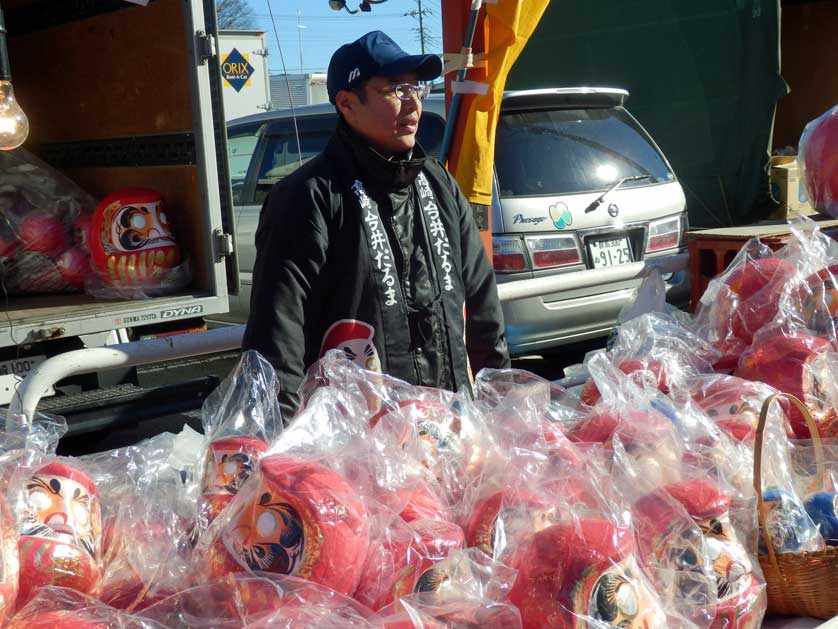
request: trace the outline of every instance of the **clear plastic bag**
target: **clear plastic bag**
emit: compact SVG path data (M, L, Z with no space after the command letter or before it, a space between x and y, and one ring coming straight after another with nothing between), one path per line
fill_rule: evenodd
M202 418L207 447L204 458L198 519L198 532L205 530L246 482L261 456L281 431L283 423L277 396L279 387L274 368L257 352L251 350L243 352L239 362L223 382L207 399L202 408Z
M633 506L633 519L645 561L651 564L653 579L659 582L658 592L667 592L676 599L673 604L681 613L699 626L720 627L758 627L767 607L765 586L758 563L749 553L742 541L751 539L738 533L731 513L735 491L728 491L706 476L698 476L663 488L640 498Z
M326 626L349 627L369 627L363 621L373 613L357 602L330 589L307 580L288 576L261 573L257 575L249 574L231 574L221 579L181 591L140 612L139 616L172 629L240 629L244 627ZM315 624L306 624L307 620Z
M81 292L91 272L90 254L83 236L76 228L88 220L96 201L71 181L22 148L0 154L0 178L4 184L0 188L0 258L3 284L10 295L73 292Z
M470 626L486 627L495 629L520 627L520 613L507 600L516 577L516 570L491 559L475 548L452 552L448 557L425 570L419 579L413 593L405 595L398 601L380 611L372 620L377 626L391 628Z
M0 465L12 460L25 459L41 455L55 455L60 439L67 433L68 427L64 417L41 412L37 412L30 423L24 416L9 417L6 413L0 415Z
M761 554L767 553L767 543L771 543L776 553L816 551L825 548L824 539L806 509L804 501L808 491L803 491L803 480L799 473L800 466L795 466L795 460L797 447L782 431L775 428L773 431L766 430L763 446L762 461L762 483L765 530L760 529L755 531L759 544L759 550ZM772 424L775 416L769 417L768 426Z
M57 627L65 629L168 629L165 625L125 613L108 606L95 599L68 588L51 586L40 589L32 600L14 616L6 629L53 629Z
M434 563L443 560L453 551L462 549L466 544L462 530L456 524L439 520L418 520L408 523L391 513L384 512L374 519L369 549L365 559L364 566L354 598L371 609L379 610L414 590L422 574Z
M662 314L652 313L641 315L622 325L619 329L616 340L608 354L609 359L624 373L642 384L655 385L662 393L668 393L673 388L683 388L685 379L697 374L710 372L714 363L719 360L720 355L714 347L678 321ZM592 377L588 379L580 395L581 401L591 407L599 401L600 394Z
M838 217L838 174L834 162L834 147L838 137L838 107L833 107L806 125L800 138L798 161L801 173L801 180L804 182L808 198L817 210L833 217Z
M189 484L184 483L182 475L185 471L178 458L178 436L165 433L136 445L84 457L85 461L94 462L103 506L103 556L104 570L96 591L102 601L114 607L131 611L142 608L170 595L190 582L189 566L190 536L195 496Z
M823 441L821 445L823 452L823 469L821 474L817 464L816 448L807 441L796 442L792 453L794 469L797 477L797 492L803 499L804 508L828 546L838 546L838 443L834 439Z
M283 437L284 444L290 444L296 440L310 441L315 433L325 445L336 433L350 440L365 439L370 429L377 440L402 449L431 472L442 492L441 497L447 508L459 504L480 472L487 448L481 415L470 401L462 395L443 390L416 386L386 375L362 369L353 363L340 351L332 350L310 368L299 392L308 409L323 388L338 392L346 404L341 425L328 428L322 422L331 417L328 413L313 421L310 412L305 422L296 422Z

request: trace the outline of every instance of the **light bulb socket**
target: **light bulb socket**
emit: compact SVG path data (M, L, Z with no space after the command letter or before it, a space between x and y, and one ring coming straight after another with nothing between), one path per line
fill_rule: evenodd
M6 35L7 31L5 23L5 19L3 13L2 8L0 8L0 81L11 81L11 72Z

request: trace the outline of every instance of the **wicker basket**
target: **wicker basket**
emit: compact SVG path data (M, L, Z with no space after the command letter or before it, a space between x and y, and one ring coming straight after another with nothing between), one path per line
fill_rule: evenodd
M790 394L778 393L767 398L762 407L756 434L754 465L754 486L758 501L758 514L759 528L755 536L756 551L767 584L768 604L768 613L796 616L808 616L821 619L827 619L838 615L838 547L827 547L823 551L794 553L775 553L764 524L767 513L763 500L761 467L764 428L771 404L778 398L786 398L799 409L805 418L811 434L816 457L818 483L822 483L824 477L823 450L817 429L808 410L800 400ZM762 531L768 554L759 554L759 531ZM823 488L819 486L812 489L817 490Z

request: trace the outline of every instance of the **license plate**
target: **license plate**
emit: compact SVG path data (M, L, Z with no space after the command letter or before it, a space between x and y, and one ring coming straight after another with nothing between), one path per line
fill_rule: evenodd
M610 267L629 263L633 261L630 245L627 237L620 237L618 238L602 239L589 241L589 250L594 269Z
M8 404L11 400L19 383L33 370L47 359L46 356L38 355L4 361L0 361L0 404ZM51 387L44 395L53 395L55 390Z

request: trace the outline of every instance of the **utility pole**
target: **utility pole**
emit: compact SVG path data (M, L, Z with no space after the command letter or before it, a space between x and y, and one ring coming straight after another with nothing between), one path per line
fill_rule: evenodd
M418 27L421 50L422 54L425 54L426 44L426 39L431 39L426 37L423 19L425 15L432 15L432 11L428 9L423 9L422 4L422 0L417 0L417 9L404 13L404 16L409 16L414 18L418 18L419 25Z
M298 39L300 62L300 74L304 74L303 69L304 68L303 61L303 53L301 33L302 29L305 28L301 23L301 13L299 9L297 9L297 17Z
M418 0L418 16L419 22L420 38L421 52L424 56L425 52L425 35L423 25L423 17L422 0Z

